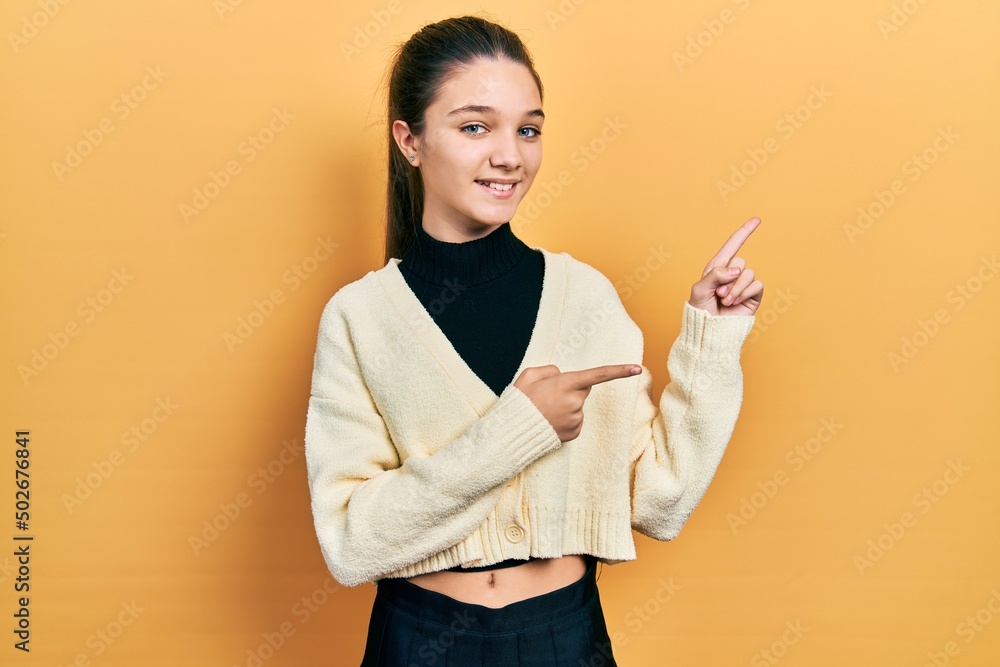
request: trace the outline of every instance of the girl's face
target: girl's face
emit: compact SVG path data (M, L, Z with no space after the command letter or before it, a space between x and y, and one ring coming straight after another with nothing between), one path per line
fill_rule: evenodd
M406 156L417 155L410 164L420 167L424 188L423 228L440 240L459 242L480 237L513 218L518 205L526 195L540 166L542 157L541 130L544 118L537 86L527 67L505 60L478 60L451 77L426 112L425 133L419 137L410 136L405 122L395 121L394 132Z

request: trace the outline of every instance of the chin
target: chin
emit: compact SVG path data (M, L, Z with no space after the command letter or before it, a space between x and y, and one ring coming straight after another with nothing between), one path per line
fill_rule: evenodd
M481 223L498 226L510 221L513 218L516 211L516 207L511 209L509 213L487 216L482 216L477 218Z

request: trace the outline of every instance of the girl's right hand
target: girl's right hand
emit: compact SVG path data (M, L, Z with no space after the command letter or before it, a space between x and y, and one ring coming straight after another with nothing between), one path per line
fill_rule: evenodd
M525 368L513 385L526 394L551 424L563 443L577 438L582 430L584 403L593 385L614 379L633 376L641 373L641 366L632 364L602 366L575 371L562 372L554 365Z

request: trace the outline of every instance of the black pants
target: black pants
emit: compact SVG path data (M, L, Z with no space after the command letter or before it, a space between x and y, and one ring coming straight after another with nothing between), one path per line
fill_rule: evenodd
M449 596L422 588L402 578L388 579L379 582L369 624L365 651L361 667L533 667L616 667L596 583L596 557L586 555L588 567L584 576L578 581L559 589L497 608L461 602Z

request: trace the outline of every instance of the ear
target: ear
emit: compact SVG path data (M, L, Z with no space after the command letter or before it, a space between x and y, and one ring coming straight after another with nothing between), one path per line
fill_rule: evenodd
M419 164L419 157L417 153L417 145L416 137L411 133L407 123L401 120L395 120L392 126L393 137L398 147L401 151L405 158L411 165L416 166ZM414 156L413 160L408 159L412 156Z

